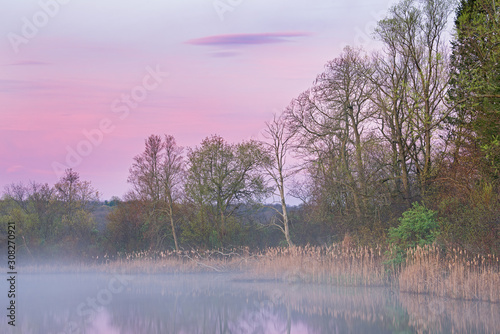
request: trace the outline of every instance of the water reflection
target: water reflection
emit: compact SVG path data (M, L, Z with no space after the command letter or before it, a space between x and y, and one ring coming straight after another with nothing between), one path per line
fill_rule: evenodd
M420 295L397 294L386 288L340 288L326 286L247 281L238 276L206 275L161 276L57 275L21 276L18 285L19 296L15 331L3 321L0 325L0 332L5 333L154 333L313 333L409 333L418 332L447 333L496 333L500 327L498 304L438 299Z

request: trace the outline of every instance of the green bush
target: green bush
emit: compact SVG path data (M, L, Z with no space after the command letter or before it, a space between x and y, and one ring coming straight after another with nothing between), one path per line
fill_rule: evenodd
M389 228L388 238L389 242L392 246L391 250L387 254L389 259L386 264L396 265L400 265L406 257L406 252L408 248L414 248L417 246L422 246L432 244L437 237L439 224L437 218L437 212L429 209L415 201L410 209L404 212L399 220L400 223L398 227Z

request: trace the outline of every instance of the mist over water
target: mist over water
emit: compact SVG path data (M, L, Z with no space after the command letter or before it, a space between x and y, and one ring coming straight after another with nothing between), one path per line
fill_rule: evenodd
M399 294L388 288L349 288L286 282L248 280L240 274L145 275L82 274L44 274L40 275L18 275L18 286L16 327L9 326L5 320L0 325L0 333L57 333L222 333L409 333L418 332L441 333L497 333L500 329L500 304L452 300L420 295ZM2 299L2 305L8 305L5 295Z

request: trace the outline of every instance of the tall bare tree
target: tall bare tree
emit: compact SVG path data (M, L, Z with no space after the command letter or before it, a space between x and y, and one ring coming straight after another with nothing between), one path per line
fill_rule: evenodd
M405 105L409 116L407 120L410 131L408 140L405 144L414 164L419 181L421 193L425 194L426 187L432 173L432 164L434 151L432 147L437 129L453 109L446 106L447 87L449 74L447 58L447 50L443 41L448 18L452 10L452 0L427 0L423 1L403 0L390 9L388 17L380 21L376 30L377 37L384 43L391 53L395 52L403 59L408 70L406 79L407 99Z
M330 189L326 194L336 192L335 205L337 211L346 213L352 209L359 219L367 212L369 194L367 169L365 146L370 139L372 110L369 102L371 94L374 89L365 72L370 70L368 66L368 60L362 56L360 51L347 47L339 57L327 63L324 72L318 76L313 87L293 101L286 111L286 116L290 131L298 133L298 148L310 159L310 166L316 169L309 174L318 178L318 184L328 185Z
M165 135L163 149L164 147L164 156L161 165L161 176L163 192L163 197L167 205L167 214L169 217L176 250L178 251L179 249L174 221L174 207L176 203L176 200L180 195L184 172L182 150L183 152L183 147L178 147L173 136L169 135Z
M290 236L289 218L287 210L286 200L285 185L286 180L290 178L296 171L289 168L286 163L287 156L291 153L293 135L287 132L286 123L283 115L279 116L275 114L272 121L267 123L264 132L264 136L268 141L262 142L266 150L267 158L264 162L264 168L272 180L278 192L281 206L281 211L276 210L280 217L280 223L275 224L283 233L289 246L294 246Z
M394 185L394 190L403 200L409 206L412 198L410 177L411 161L408 144L410 139L410 132L413 128L409 119L411 115L408 105L409 97L408 85L409 77L408 58L398 53L393 44L387 44L384 54L375 54L373 61L373 66L374 70L370 75L370 79L377 88L371 96L371 100L378 112L379 133L391 148L391 174L388 174L385 182L389 183L391 180Z
M145 142L145 148L144 152L134 158L134 162L129 172L128 182L132 184L135 192L141 197L152 201L155 206L158 204L162 192L161 189L161 163L163 156L163 143L161 137L157 135L151 135Z
M165 135L164 141L159 135L151 135L145 142L145 148L144 152L134 158L134 163L130 169L130 174L127 182L133 183L134 191L138 197L150 205L149 216L151 226L150 229L150 236L154 242L154 247L157 248L164 238L163 229L161 222L163 213L168 216L176 250L179 250L174 218L174 207L181 188L183 169L182 148L178 147L173 136Z

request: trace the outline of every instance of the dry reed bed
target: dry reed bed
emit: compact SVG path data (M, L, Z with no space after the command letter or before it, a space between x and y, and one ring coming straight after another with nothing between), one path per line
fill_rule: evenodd
M426 246L408 250L406 263L399 275L399 291L417 293L422 293L451 298L470 300L481 300L493 302L500 302L500 287L499 258L492 255L485 256L469 254L464 250L454 248L444 255L436 246Z
M101 261L104 266L106 272L116 272L132 274L182 273L222 272L238 271L243 269L242 263L252 257L246 249L244 252L225 251L220 250L210 251L199 251L192 250L188 251L173 251L151 252L147 251L124 254L120 254L116 259L108 259L106 255Z
M383 264L382 251L380 247L375 248L361 247L356 248L339 245L335 245L331 247L316 247L312 246L281 248L270 248L264 251L253 264L250 272L260 277L268 277L289 282L299 282L329 284L348 286L375 286L384 285L387 281L387 276Z
M377 286L397 283L401 292L421 293L458 299L487 301L496 303L500 302L500 267L499 258L492 255L484 256L472 255L463 250L453 249L443 254L436 246L419 247L408 250L407 259L401 270L388 271L385 264L384 248L353 247L345 243L326 247L309 246L284 248L269 248L261 252L251 253L246 247L236 250L141 252L122 254L112 259L107 256L97 258L90 264L59 266L52 265L24 267L21 272L28 273L61 272L70 273L100 272L134 274L179 273L223 272L243 272L246 279L255 280L268 279L293 283L297 282L327 284L346 286Z

